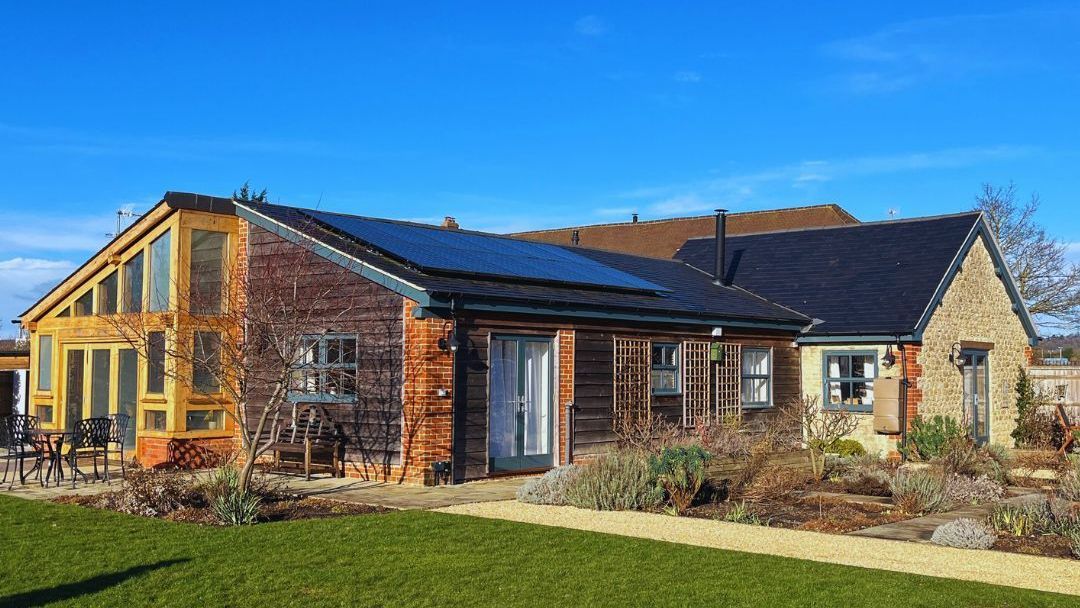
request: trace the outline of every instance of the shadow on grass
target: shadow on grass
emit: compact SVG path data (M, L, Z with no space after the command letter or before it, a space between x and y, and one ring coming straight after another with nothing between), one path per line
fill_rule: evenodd
M190 561L185 558L159 561L159 562L132 567L122 571L100 575L81 581L0 597L0 608L6 608L42 606L55 602L74 599L83 596L99 592L121 583L128 579L137 577L155 570Z

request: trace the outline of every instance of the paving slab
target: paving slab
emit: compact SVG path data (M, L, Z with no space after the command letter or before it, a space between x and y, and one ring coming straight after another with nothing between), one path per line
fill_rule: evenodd
M934 531L940 526L961 518L985 520L997 504L1021 504L1040 499L1042 494L1036 491L1026 491L1018 495L998 502L978 505L968 505L948 512L932 514L912 519L886 524L849 532L848 535L893 540L923 542L929 543Z
M303 478L284 475L272 475L291 491L302 495L400 509L431 509L455 505L515 499L517 490L528 478L520 477L478 481L460 484L432 487L371 481L345 478L319 477L306 482Z

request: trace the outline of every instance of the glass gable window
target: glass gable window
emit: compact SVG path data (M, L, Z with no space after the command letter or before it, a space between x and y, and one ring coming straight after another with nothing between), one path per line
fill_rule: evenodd
M97 288L97 306L98 314L114 314L117 312L118 294L118 273L114 272L100 282Z
M221 312L223 277L223 263L227 237L226 233L197 230L192 230L190 268L190 308L194 314L215 314Z
M357 342L355 335L334 334L325 336L315 336L304 338L300 353L294 365L293 383L290 398L313 401L352 401L356 396Z
M147 346L148 356L148 372L147 377L146 392L159 394L164 393L165 369L165 336L163 332L151 332L148 336L148 342Z
M221 367L220 336L217 332L195 332L193 355L193 385L196 391L203 393L215 393L220 391L220 371Z
M143 253L139 252L124 264L123 269L123 312L141 312L143 305Z
M43 391L49 391L52 387L52 376L51 371L53 339L51 335L41 335L38 339L38 358L37 381L37 389Z
M93 290L91 289L74 301L73 308L74 316L89 316L93 314Z
M877 352L873 351L837 351L824 353L824 369L825 407L832 409L844 409L867 412L872 411L873 397L873 381L876 375Z
M670 394L678 394L680 390L679 365L680 361L680 347L676 344L653 343L652 347L651 374L652 392L657 395Z
M744 347L742 351L741 372L741 399L743 407L768 407L772 406L771 381L771 351L766 348L754 348Z
M167 310L169 306L169 296L171 279L170 266L171 232L165 232L150 244L149 310L153 312Z

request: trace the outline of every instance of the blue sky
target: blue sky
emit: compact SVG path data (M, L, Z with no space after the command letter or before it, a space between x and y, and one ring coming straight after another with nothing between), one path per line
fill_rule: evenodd
M145 211L168 189L227 195L246 179L270 189L272 200L364 214L430 221L454 214L465 227L500 231L622 220L635 210L645 218L705 213L720 205L737 211L835 201L865 220L954 212L968 208L981 182L1016 182L1021 192L1038 191L1044 201L1039 219L1080 253L1077 182L1080 171L1080 5L1061 3L855 3L567 3L437 3L379 7L349 3L10 3L3 8L4 34L0 39L0 315L3 325L106 241L120 206Z

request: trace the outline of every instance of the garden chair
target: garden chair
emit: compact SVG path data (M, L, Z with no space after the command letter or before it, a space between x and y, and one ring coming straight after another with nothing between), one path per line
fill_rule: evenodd
M1059 453L1064 455L1068 452L1069 448L1075 439L1074 433L1080 431L1080 421L1072 419L1065 409L1065 405L1060 403L1056 405L1056 412L1059 424L1061 425L1063 433L1062 440L1062 444Z
M78 466L79 458L92 457L95 482L99 477L97 461L99 457L103 458L106 484L110 482L108 462L108 451L112 421L109 417L79 420L74 427L68 457L72 475L72 488L75 488L77 478L80 474L87 482L87 474Z
M24 484L28 474L25 470L25 462L28 457L33 459L34 465L29 474L37 473L37 479L41 484L41 472L43 453L37 441L38 418L34 416L22 415L10 415L3 422L4 447L6 448L4 481L6 481L12 462L16 462L17 470L12 472L12 478L9 485L9 490L13 488L16 477Z
M126 470L125 445L127 430L130 423L130 415L123 413L117 413L109 416L112 422L110 430L108 443L113 444L120 455L120 462L122 470L122 477L126 477Z

